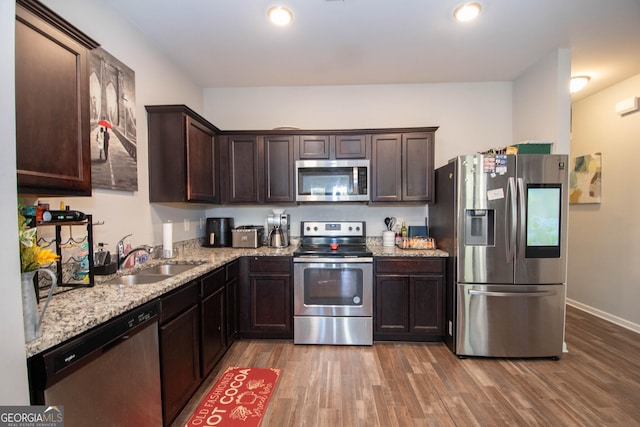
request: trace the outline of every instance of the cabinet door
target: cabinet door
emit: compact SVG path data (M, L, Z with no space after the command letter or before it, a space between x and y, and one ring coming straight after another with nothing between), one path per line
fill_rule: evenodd
M202 377L206 376L211 370L224 353L226 348L226 332L224 320L226 316L225 288L223 283L222 286L212 294L203 299L201 306L202 332Z
M294 161L294 136L268 136L264 138L264 154L265 176L264 185L265 203L274 203L295 202Z
M371 201L378 202L394 202L401 201L402 197L402 152L401 148L402 138L401 134L389 134L385 135L372 135L372 170Z
M216 142L217 129L194 111L184 105L146 105L148 132L149 202L187 202L220 203L219 163L218 156L219 148Z
M190 398L199 385L200 379L199 325L200 319L198 306L194 305L176 318L160 326L160 342L161 374L163 403L163 413L165 425L169 425Z
M187 116L186 121L187 184L187 200L204 202L219 203L218 178L217 179L218 168L216 164L215 137L214 133L211 129L197 121Z
M410 279L410 293L409 297L410 311L410 332L432 336L444 336L444 324L443 301L444 281L442 277L418 276L412 276Z
M18 194L67 195L91 196L90 123L88 65L88 51L98 45L44 7L35 2L19 1L16 6L15 52L16 148Z
M261 147L256 136L250 135L246 136L229 136L227 142L228 155L229 203L234 204L260 203L263 198L260 190L263 171Z
M235 278L225 284L226 308L226 319L225 323L226 327L226 342L229 347L236 339L238 332L238 292L239 282L238 278Z
M299 138L299 159L329 159L331 152L330 145L331 139L329 135L301 135Z
M409 331L409 281L407 276L385 275L376 275L376 299L375 316L374 320L376 333L403 333Z
M434 151L433 134L427 133L410 133L402 135L402 201L409 202L428 202L433 200Z
M291 292L290 275L285 275L275 274L273 275L252 275L249 280L250 304L249 331L264 334L263 338L273 337L292 338L292 319Z
M335 138L335 159L366 159L368 152L367 146L368 139L368 135L337 135Z
M225 291L226 303L226 318L225 322L226 326L226 334L227 346L230 346L236 338L239 330L238 321L239 282L240 268L240 260L235 260L225 265L226 277Z

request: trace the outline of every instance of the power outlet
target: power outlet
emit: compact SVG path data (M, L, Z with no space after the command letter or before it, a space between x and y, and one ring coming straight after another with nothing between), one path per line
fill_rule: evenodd
M186 217L184 220L184 231L189 231L190 229L190 224L188 219Z
M204 228L205 219L203 218L199 218L199 231L202 231Z

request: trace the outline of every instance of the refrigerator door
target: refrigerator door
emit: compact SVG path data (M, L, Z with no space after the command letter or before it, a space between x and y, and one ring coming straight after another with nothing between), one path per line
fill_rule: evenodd
M493 283L512 284L514 279L514 239L516 222L511 219L516 205L514 180L516 171L515 156L492 156L475 155L458 157L457 162L457 231L458 240L457 253L458 260L457 269L457 281L467 283Z
M517 189L517 245L515 253L515 284L557 284L566 282L568 187L568 155L522 155L517 157L517 176L515 182Z
M562 354L565 311L565 285L473 285L457 284L458 318L456 344L456 354L471 356L508 357L558 357Z

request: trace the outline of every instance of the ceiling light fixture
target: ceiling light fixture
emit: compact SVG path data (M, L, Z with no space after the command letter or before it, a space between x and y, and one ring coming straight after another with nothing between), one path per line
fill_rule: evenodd
M274 6L268 9L267 14L272 23L279 26L286 26L292 21L293 17L292 12L288 9L282 6Z
M588 76L576 76L571 78L570 83L570 93L572 94L577 92L581 90L586 86L590 79L590 77Z
M476 18L480 13L481 9L481 5L478 3L467 3L459 6L455 9L454 14L455 19L461 22L465 22L470 21Z

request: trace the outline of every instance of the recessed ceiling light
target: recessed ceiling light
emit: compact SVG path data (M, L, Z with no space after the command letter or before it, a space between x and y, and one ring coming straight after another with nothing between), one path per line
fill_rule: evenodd
M292 12L288 9L282 6L273 6L268 10L267 14L272 23L279 26L286 26L292 21L293 17Z
M454 16L458 21L465 22L470 21L476 18L480 13L481 9L481 5L478 3L466 3L456 8L454 12Z
M590 77L588 76L576 76L571 78L570 83L570 93L572 94L577 92L581 90L586 86L590 79Z

